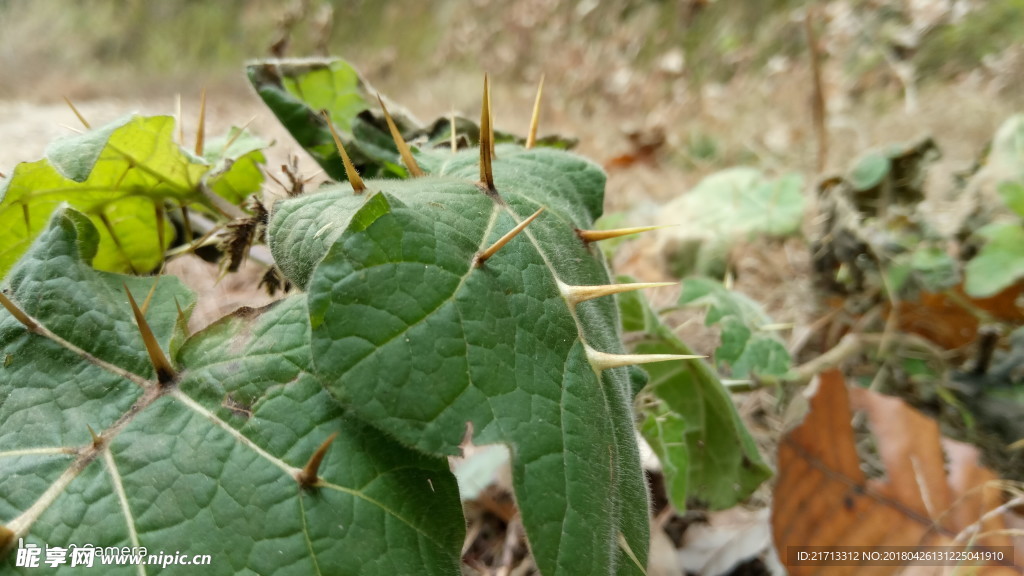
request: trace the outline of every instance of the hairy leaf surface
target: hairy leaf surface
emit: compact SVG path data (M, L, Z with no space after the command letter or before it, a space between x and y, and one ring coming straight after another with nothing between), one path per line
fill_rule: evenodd
M604 174L597 166L571 154L499 145L494 170L500 201L477 186L477 154L456 154L432 166L434 175L407 181L369 180L367 194L355 197L347 186L283 202L275 210L270 228L276 252L306 259L295 282L308 285L314 368L332 394L368 422L421 451L438 455L455 454L470 422L476 444L503 443L510 447L516 495L532 550L543 573L640 573L629 554L645 562L647 543L647 503L633 432L630 379L625 368L594 370L584 346L607 353L622 353L614 301L604 298L570 306L558 285L610 284L599 248L582 243L574 229L590 227L602 210ZM481 266L474 266L474 256L541 207L547 208L528 228Z
M175 303L189 309L194 298L175 278L136 278L95 271L90 265L99 235L89 220L78 212L63 209L10 275L4 293L48 331L44 334L30 332L5 311L0 311L0 349L13 360L0 370L0 522L9 538L0 548L16 547L18 538L37 545L145 546L149 553L211 554L212 563L201 570L208 574L455 574L463 533L457 486L443 459L426 457L403 447L344 412L310 373L309 326L305 295L294 296L260 310L243 309L176 345L184 326ZM173 349L178 378L164 386L156 381L122 286L125 282L140 303L156 283L146 316L163 350ZM337 434L312 486L302 488L295 475L329 436ZM104 574L159 573L158 567L104 567ZM4 554L0 565L13 570L14 554ZM24 568L26 574L47 572L45 568ZM68 565L51 572L74 572ZM101 440L91 440L90 426ZM167 573L185 572L177 565Z

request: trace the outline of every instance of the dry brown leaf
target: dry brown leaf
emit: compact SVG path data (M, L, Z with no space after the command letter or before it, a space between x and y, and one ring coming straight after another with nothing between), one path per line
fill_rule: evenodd
M785 436L780 444L772 521L775 544L784 563L790 546L926 546L953 545L956 536L1003 502L996 475L978 464L979 453L973 446L941 438L937 424L899 400L856 387L848 393L842 376L837 370L822 374L817 393L810 399L810 410L804 421ZM886 478L868 479L863 472L854 441L851 407L865 412L876 442L876 450L886 471ZM988 574L1018 574L1024 565L1024 538L990 533L1007 527L999 514L985 521L974 544L988 547L1016 545L1016 566L992 566L972 572ZM789 566L790 574L889 574L899 569L888 566ZM914 574L936 574L952 571L953 567L914 567Z

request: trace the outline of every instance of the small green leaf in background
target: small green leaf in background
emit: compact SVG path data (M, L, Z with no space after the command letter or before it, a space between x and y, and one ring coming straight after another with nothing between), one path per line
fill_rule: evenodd
M464 529L457 486L445 460L415 453L345 413L310 373L310 334L305 295L296 295L259 310L244 309L211 325L177 347L172 341L180 333L176 303L189 310L195 298L176 278L137 278L96 271L89 264L98 249L98 232L87 217L71 209L62 209L6 280L5 294L57 337L32 334L0 307L0 348L16 360L0 371L0 524L19 527L26 543L51 546L145 547L152 555L160 551L212 555L204 574L457 574ZM162 349L172 351L178 379L165 387L156 382L123 289L124 283L140 299L156 286L146 317ZM295 475L324 441L337 432L312 487L302 488ZM107 567L103 574L137 574L137 566ZM15 555L4 549L0 569L14 571ZM43 566L25 572L49 574L64 572ZM99 444L91 439L90 428L102 436Z
M1000 184L998 188L998 192L1000 196L1009 208L1020 217L1024 219L1024 183L1013 181L1007 181Z
M976 233L987 241L978 254L968 262L965 271L965 291L972 297L986 297L995 295L1024 277L1024 228L1018 223L989 224Z
M730 394L713 370L703 360L673 363L651 364L644 366L650 377L648 385L638 398L641 420L640 431L660 460L670 501L678 511L686 511L688 499L699 501L714 509L725 509L745 500L771 474L735 408ZM623 318L642 318L653 319L634 346L632 352L644 354L693 354L690 348L662 323L639 292L619 295L620 308L624 303L627 310L644 309L640 315L623 310Z
M879 151L870 151L855 160L847 175L848 180L855 191L869 190L879 185L888 174L891 168L890 156Z
M0 184L0 278L4 275L42 231L54 210L64 202L89 216L99 231L99 246L93 265L99 270L145 273L155 268L173 239L174 229L165 216L157 222L165 204L209 204L202 191L201 182L210 170L209 164L180 147L174 140L174 119L166 116L129 116L85 133L56 141L47 149L46 158L35 162L19 164L11 175ZM262 160L262 154L250 147L238 163L226 164L209 177L211 187L229 199L258 190L263 178L253 163ZM158 226L164 229L164 243L159 243ZM251 147L251 139L238 144Z
M783 344L774 333L763 331L763 327L772 323L759 304L741 293L727 289L722 283L708 278L694 277L683 280L679 304L683 306L708 306L705 325L721 324L721 344L716 351L716 362L730 366L733 378L745 378L753 374L770 375L783 375L790 369L791 357Z
M724 274L726 264L725 259L734 243L762 237L777 238L799 234L803 220L804 202L801 177L796 174L788 174L771 181L759 170L747 167L737 167L721 171L706 177L694 188L666 205L662 210L659 223L678 226L665 231L665 237L675 245L670 248L669 255L675 275L682 277L695 273L717 276Z

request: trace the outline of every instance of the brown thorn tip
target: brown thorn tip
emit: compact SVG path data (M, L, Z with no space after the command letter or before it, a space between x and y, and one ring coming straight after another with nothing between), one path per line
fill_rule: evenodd
M357 171L348 155L328 113L325 109L321 113L329 129L343 163L346 175L355 192L359 194L366 190L366 186Z
M475 256L474 261L474 265L478 267L495 254L499 250L520 233L535 219L545 210L545 206L541 208L524 220L489 247Z
M480 155L480 182L490 191L495 191L492 165L493 151L491 120L489 83L488 77L485 73L484 82L479 137Z
M647 354L611 354L595 350L587 346L585 351L591 365L598 370L621 367L632 365L667 361L697 359L706 358L706 356L696 355Z
M526 150L534 147L538 130L544 80L544 76L542 74L538 87L533 110L527 138L525 145Z
M86 425L91 437L92 446L95 448L101 447L103 443L103 440L101 436L97 434L91 426L87 424Z
M0 555L4 554L8 549L12 548L15 540L15 533L5 526L0 525Z
M647 226L645 227L639 227L605 230L585 230L577 229L577 235L585 242L592 242L610 239L649 231L661 228L669 227L667 226Z
M156 372L159 384L166 384L174 380L177 375L173 368L161 349L143 313L137 304L126 284L122 284L129 300L136 322L152 364Z
M66 103L71 110L86 129L91 129L91 126L87 120L83 116L72 102L67 96L63 96L63 98Z
M399 151L401 157L407 169L412 177L419 177L424 176L424 172L420 168L416 162L404 138L399 131L387 109L380 95L377 94L378 101L381 107L393 139Z
M337 436L338 432L335 432L324 441L311 457L305 466L296 474L296 479L302 487L313 487L319 482L318 471L320 466L326 454L328 449Z
M569 303L573 305L585 301L608 295L610 295L642 289L664 287L677 285L679 283L673 282L658 282L656 283L638 283L603 285L568 285L560 283L560 289L563 295Z
M204 88L201 93L201 98L199 115L196 138L195 153L198 157L203 155L205 139L205 127L206 105L206 89Z
M31 331L37 330L38 326L32 319L19 308L0 291L0 304L16 319L28 329Z

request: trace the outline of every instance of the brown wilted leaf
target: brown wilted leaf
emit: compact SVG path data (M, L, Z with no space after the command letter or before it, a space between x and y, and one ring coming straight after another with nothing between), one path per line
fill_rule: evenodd
M788 559L788 546L933 546L966 544L955 538L1003 503L1002 492L993 473L978 464L978 452L973 446L941 438L937 424L899 400L862 389L852 389L848 395L841 373L834 371L823 374L806 419L784 437L779 447L778 478L775 486L772 525L776 545L784 564ZM1001 514L995 514L982 523L973 544L987 547L1016 545L1016 566L989 566L974 573L1017 573L1024 564L1024 538L994 532L1007 527ZM866 413L886 475L878 479L868 479L864 473L855 447L851 406ZM791 574L887 574L900 569L892 566L788 566ZM916 567L914 573L941 573L951 567Z

